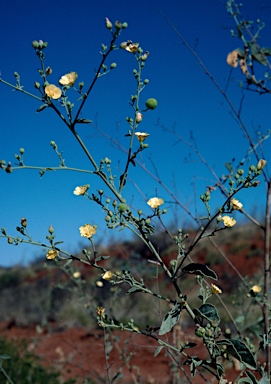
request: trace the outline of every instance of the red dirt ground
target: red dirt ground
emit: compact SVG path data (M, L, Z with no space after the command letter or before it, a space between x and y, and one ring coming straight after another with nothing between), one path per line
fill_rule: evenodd
M62 379L74 378L78 379L78 383L82 383L84 378L91 378L97 383L107 383L106 378L106 369L104 353L103 336L103 330L96 330L88 331L83 328L72 328L63 330L55 328L50 332L37 333L35 328L23 327L16 327L6 323L0 323L0 336L6 336L14 341L22 339L29 341L27 349L31 352L41 357L42 363L46 366L56 368L61 374ZM109 354L110 374L112 378L118 371L122 372L123 377L116 382L126 384L134 383L151 384L167 384L174 383L173 375L170 367L171 358L162 351L157 357L153 357L155 351L157 347L156 341L141 335L124 332L114 332L114 334L121 339L118 344L122 352L126 351L132 353L132 356L125 367L124 361L115 347ZM190 381L197 384L207 383L200 376L197 376ZM181 373L182 383L188 383L183 372ZM231 375L235 379L239 372L234 370ZM210 378L209 383L214 383L217 381ZM136 375L140 373L140 378ZM186 372L190 375L186 368ZM134 380L138 377L138 381Z

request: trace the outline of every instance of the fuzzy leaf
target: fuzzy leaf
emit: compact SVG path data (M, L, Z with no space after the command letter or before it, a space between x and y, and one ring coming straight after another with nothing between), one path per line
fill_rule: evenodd
M211 322L216 322L216 324L217 326L220 322L220 318L217 311L216 307L211 304L204 304L199 308L194 310L194 312L197 317L201 317L206 319Z
M76 122L77 123L83 124L87 124L92 123L92 120L80 118L81 119L77 119Z
M154 357L158 356L158 355L164 347L165 346L160 345L162 346L160 346L156 349L154 353Z
M246 371L246 375L250 378L252 384L258 384L258 382L254 375L249 371Z
M265 48L267 47L261 49L261 51L262 53L268 56L271 56L271 48Z
M47 105L49 104L43 104L35 111L38 113L42 111L49 106Z
M129 294L139 292L141 292L141 290L135 287L130 288L127 292Z
M264 54L263 56L263 54L259 52L252 55L252 56L254 60L255 60L261 64L265 66L269 63L268 62L265 56Z
M253 355L249 350L245 344L239 340L233 339L223 339L225 340L221 340L217 341L217 345L226 345L227 347L226 352L234 357L246 366L247 368L252 369L256 369L256 363Z
M182 308L182 304L180 303L176 303L167 314L164 319L162 323L159 331L159 335L163 335L169 332L175 325L179 320Z
M200 275L204 277L208 277L214 279L214 280L218 280L216 273L207 266L203 264L197 263L191 263L187 265L182 269L183 272L188 273Z
M256 369L256 363L253 355L244 343L238 340L232 339L230 341L233 345L235 349L240 357L241 359L239 360L249 368L252 369Z

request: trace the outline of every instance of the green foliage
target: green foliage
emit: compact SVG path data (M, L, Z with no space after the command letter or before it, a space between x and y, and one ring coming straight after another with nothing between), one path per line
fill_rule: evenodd
M43 383L58 384L62 383L65 384L72 384L76 382L73 380L69 380L64 382L59 380L59 373L52 370L46 369L42 366L40 360L34 355L27 351L26 346L24 342L17 343L13 343L4 338L0 338L0 382L4 383L13 384L17 383L24 384L39 384Z

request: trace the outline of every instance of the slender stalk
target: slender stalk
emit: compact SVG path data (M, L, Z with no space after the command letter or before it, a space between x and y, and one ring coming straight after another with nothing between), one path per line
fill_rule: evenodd
M264 249L264 293L266 301L264 302L262 310L263 310L264 326L264 332L267 338L269 335L269 318L270 296L270 218L271 196L271 183L270 180L267 184L267 198L266 203L265 222L265 226ZM271 370L271 363L270 358L271 360L270 352L271 354L269 343L266 348L266 369L269 375Z
M1 78L0 77L0 82L1 82L6 85L12 88L17 91L21 92L27 95L40 101L43 101L43 99L29 92L24 90L23 88L19 88L10 83L6 81Z

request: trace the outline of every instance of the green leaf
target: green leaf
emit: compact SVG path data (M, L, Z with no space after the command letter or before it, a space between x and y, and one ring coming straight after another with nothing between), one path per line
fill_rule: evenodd
M158 356L158 355L164 347L165 346L160 345L162 346L160 346L156 349L154 353L154 357Z
M75 123L83 124L87 124L92 123L92 120L86 119L82 119L84 118L80 119L77 119Z
M74 259L71 259L67 260L67 261L63 266L63 268L67 267L73 260Z
M175 325L179 320L182 309L182 304L180 303L176 303L167 314L164 319L162 323L159 331L159 335L163 335L169 332Z
M10 356L6 355L0 355L0 359L4 360L5 359L10 359Z
M194 312L197 317L201 317L206 319L212 323L215 322L217 326L220 322L220 318L217 311L216 307L211 304L203 304L200 308L196 309L194 309Z
M248 368L253 370L256 369L256 363L253 355L249 350L245 344L239 340L233 339L225 339L217 341L217 345L226 345L227 347L226 352L237 359L238 360L242 363Z
M264 54L268 56L271 56L271 48L268 48L264 47L266 48L261 48L261 50L260 51Z
M259 52L254 54L253 53L252 58L261 64L265 66L269 63L268 62L265 56L264 54L263 56L263 54Z
M245 383L249 384L253 384L253 382L248 378L241 378L238 380L238 384L242 384Z
M250 371L246 371L246 375L250 378L252 384L258 384L258 381L255 377Z
M193 342L187 342L182 346L181 351L182 351L186 349L193 348L193 347L197 346L197 344Z
M49 104L43 104L35 111L38 113L42 111L49 106L47 105Z
M203 264L195 263L191 263L187 265L181 270L185 273L195 274L200 275L204 277L208 277L214 279L214 280L218 280L216 273L207 266Z
M64 243L64 241L57 241L59 242L55 242L54 245L58 245L59 244Z
M141 292L141 290L135 287L130 288L127 292L129 294L139 292Z
M230 340L241 359L239 360L249 368L252 369L256 369L256 363L253 355L248 348L244 343L238 340L232 339L230 339Z

